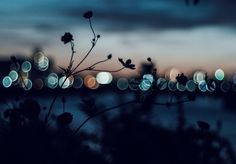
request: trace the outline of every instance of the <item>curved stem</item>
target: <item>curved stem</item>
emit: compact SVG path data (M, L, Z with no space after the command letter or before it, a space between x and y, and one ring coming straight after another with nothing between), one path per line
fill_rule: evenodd
M96 113L86 118L79 126L72 134L72 136L75 136L88 121L93 118L103 114L109 111L117 109L122 106L128 105L129 104L136 103L141 104L142 102L136 100L132 100L118 105L116 105L112 107L107 108L103 110L99 111ZM166 103L154 102L153 105L163 106L167 106L168 104ZM187 102L189 101L184 100L182 101L180 101L171 103L171 105L180 104Z
M87 70L91 71L102 72L114 72L112 73L117 72L118 72L124 69L126 67L119 68L121 69L113 70L102 70L94 69L90 69L90 67L80 70L77 71L72 74L73 75L75 75L79 73L85 71L89 71Z
M89 24L93 34L94 35L91 48L89 50L82 60L78 63L80 64L76 64L78 65L71 71L73 72L80 66L89 55L95 46L97 42L98 38L97 38L94 30L92 24L91 19L89 19Z
M104 59L106 60L102 60L95 63L88 67L86 68L91 68L101 63L108 61L110 59Z
M106 70L94 69L90 71L96 71L100 72L104 71L111 72L118 72L126 68L124 67L121 68L116 70L110 70L112 71Z
M74 54L75 53L74 48L74 44L71 40L70 45L71 43L71 51L72 51L70 60L69 65L68 67L72 67Z
M91 119L102 114L107 112L118 108L122 106L123 106L136 102L136 100L131 100L133 101L129 101L115 106L105 109L94 114L90 116L82 122L79 126L72 134L72 136L76 135L85 124Z
M45 117L45 124L47 125L49 117L50 117L52 110L57 98L59 95L59 93L57 93L53 99L50 105L48 112ZM66 81L68 78L68 77L67 75L61 86L63 86Z
M89 24L94 36L94 40L96 37L96 35L92 25L91 19L89 17Z
M91 47L85 56L79 63L80 64L76 64L78 65L71 71L73 72L78 68L89 55L95 46L96 45L96 41L95 43L93 43Z

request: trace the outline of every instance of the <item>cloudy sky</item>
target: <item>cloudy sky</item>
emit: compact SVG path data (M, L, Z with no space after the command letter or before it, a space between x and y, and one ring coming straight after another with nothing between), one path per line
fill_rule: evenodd
M45 54L54 57L58 65L65 65L68 59L69 61L70 47L66 46L60 41L60 37L66 32L71 32L74 36L77 51L76 58L79 60L90 46L90 40L92 35L87 22L82 16L85 11L90 10L94 11L93 23L96 31L102 36L90 58L87 62L88 63L104 58L107 54L112 53L114 58L109 65L109 68L118 66L117 57L132 58L137 65L148 57L152 57L158 67L159 72L171 67L179 68L183 72L190 71L194 69L202 69L211 72L218 68L222 68L229 73L236 72L236 10L236 0L201 0L198 6L190 5L186 6L184 0L77 0L42 0L38 1L32 0L1 0L0 5L0 52L1 56L19 53L29 55L34 47L42 47Z

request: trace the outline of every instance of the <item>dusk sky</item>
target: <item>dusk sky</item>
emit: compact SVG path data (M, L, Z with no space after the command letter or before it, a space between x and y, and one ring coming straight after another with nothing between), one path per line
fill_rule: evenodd
M90 10L94 11L93 21L96 32L100 34L101 38L87 62L87 63L105 58L109 53L113 53L113 59L110 63L106 63L110 68L118 66L117 58L121 57L125 59L131 58L135 64L139 65L140 61L146 60L147 57L151 57L155 61L160 72L171 67L175 67L184 72L190 71L194 69L202 69L211 72L218 68L222 68L229 73L236 72L235 62L236 60L236 9L236 0L201 0L198 6L190 5L186 6L184 0L42 0L38 1L34 0L1 0L0 5L0 55L3 56L19 53L29 55L34 47L42 47L45 54L54 57L58 65L63 65L68 64L64 61L69 61L70 49L69 45L65 45L60 41L60 37L66 32L71 32L74 36L77 52L76 59L81 59L82 55L89 49L92 35L87 22L82 16L85 11Z

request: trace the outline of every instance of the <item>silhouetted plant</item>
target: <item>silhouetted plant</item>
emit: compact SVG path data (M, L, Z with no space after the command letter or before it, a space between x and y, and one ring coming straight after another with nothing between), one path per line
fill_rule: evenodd
M182 72L180 76L178 73L178 76L176 78L177 82L183 85L184 86L185 86L188 80L187 76L185 76Z
M118 69L114 70L105 70L95 69L95 68L97 65L108 61L111 60L112 56L112 54L109 54L106 59L98 61L83 69L76 70L79 68L79 67L86 59L90 54L96 45L96 44L98 40L101 37L98 33L97 35L93 27L91 19L93 15L93 12L91 11L87 11L89 12L84 13L83 17L87 19L88 19L91 31L92 31L93 35L93 37L91 41L91 47L79 63L75 66L74 65L74 55L76 52L74 49L74 42L73 36L71 33L67 32L61 37L61 41L65 44L70 43L71 47L71 56L70 58L69 65L65 68L59 66L59 67L63 72L63 73L66 77L62 83L61 86L63 86L67 79L71 76L73 76L84 71L103 71L114 72L118 72L126 68L134 70L135 69L135 65L133 64L132 63L131 59L126 60L126 62L122 61L124 60L120 58L118 58L118 60L122 65L122 67ZM56 100L58 95L56 95L53 99L50 105L48 112L45 117L45 122L46 124L53 108L53 106Z

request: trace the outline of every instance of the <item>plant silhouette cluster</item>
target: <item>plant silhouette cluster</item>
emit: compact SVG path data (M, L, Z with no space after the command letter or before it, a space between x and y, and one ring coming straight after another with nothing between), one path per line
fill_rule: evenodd
M52 116L54 105L59 95L60 94L56 94L48 108L44 107L44 113L41 106L35 99L23 99L17 104L10 106L0 114L0 147L0 163L9 164L7 163L42 164L52 163L63 164L67 163L74 164L80 163L89 164L93 163L102 164L121 164L126 163L147 164L154 164L158 163L163 164L216 164L235 163L234 152L228 140L220 135L220 131L221 123L217 123L217 129L212 129L207 122L200 120L194 126L186 126L183 108L183 103L194 101L196 95L190 94L184 97L178 95L174 95L167 102L156 102L157 92L154 92L154 86L157 70L154 66L152 60L149 56L147 60L151 65L150 69L147 73L151 79L138 78L138 83L144 80L149 80L150 89L147 91L143 91L137 88L134 99L129 101L124 100L120 95L117 99L118 104L110 107L104 108L99 107L94 97L86 95L81 96L81 102L78 108L87 116L76 128L72 127L75 118L80 120L80 116L73 115L70 111L66 110L67 99L64 95L61 100L63 110L54 120ZM95 32L92 23L93 11L88 11L82 15L89 23L90 28L93 34L91 41L91 47L77 65L75 63L75 52L73 35L67 31L60 39L65 44L70 44L71 48L71 54L69 63L66 68L60 67L66 77L64 83L66 79L79 73L85 71L102 71L96 68L97 65L112 59L111 53L104 59L81 69L80 67L90 54L101 36ZM159 109L158 106L162 106L168 108L176 105L178 114L176 129L172 130L163 127L159 125L154 125L149 121L153 114L153 110ZM122 67L109 72L116 72L126 69L134 70L135 66L130 59L117 58ZM96 131L92 133L87 132L85 126L91 119L95 119L101 127L101 132ZM183 74L176 76L176 80L183 85L186 85L187 77ZM110 117L109 112L118 110L118 114L114 117ZM10 60L17 65L17 59L13 55ZM172 100L174 96L176 101ZM50 125L54 123L55 127Z
M86 97L78 108L83 111L91 118L98 115L97 120L101 126L102 131L102 135L97 135L96 132L91 134L83 130L75 135L71 124L73 121L73 114L66 112L58 115L52 122L55 121L57 127L48 129L44 121L39 117L42 110L40 105L36 100L30 99L26 99L13 107L6 110L2 113L4 117L0 119L0 157L0 162L6 164L16 162L28 164L29 163L57 163L61 164L68 163L97 163L106 164L129 163L136 163L141 164L150 163L171 164L169 163L194 164L216 164L235 163L234 153L228 140L220 136L220 129L210 129L210 125L203 121L198 121L195 127L187 127L183 121L178 122L175 130L169 130L158 125L153 125L149 120L152 114L152 110L147 110L142 104L136 105L130 102L111 107L104 110L96 108L96 100L92 97ZM115 109L120 109L119 115L110 119L108 112ZM185 119L183 113L179 112L179 118ZM100 145L98 150L92 145ZM180 109L182 103L176 104ZM145 115L146 119L141 118Z

